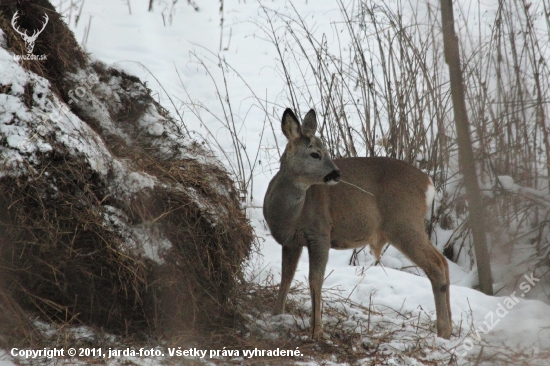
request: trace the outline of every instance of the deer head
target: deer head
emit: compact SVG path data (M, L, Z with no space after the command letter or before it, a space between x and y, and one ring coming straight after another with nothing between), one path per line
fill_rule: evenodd
M302 125L298 120L291 109L286 109L283 115L282 124L282 130L288 141L287 146L281 160L281 169L294 177L296 181L307 186L314 184L325 184L332 185L337 183L340 177L340 173L320 139L315 136L317 128L316 114L314 110L310 110L305 117Z
M17 19L19 18L18 11L16 11L12 18L11 24L13 28L22 38L24 40L26 49L28 54L32 53L34 48L35 42L37 38L45 28L47 24L49 19L47 15L48 14L44 14L45 21L43 23L42 29L38 30L34 30L31 36L28 35L26 30L23 32L21 32L16 24Z

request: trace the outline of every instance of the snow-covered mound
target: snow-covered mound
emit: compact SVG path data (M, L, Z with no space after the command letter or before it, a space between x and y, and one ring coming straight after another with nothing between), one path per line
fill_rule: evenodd
M4 279L2 293L13 297L15 304L50 321L95 325L120 333L140 331L162 333L220 325L233 320L234 306L231 300L242 276L242 262L248 257L253 235L230 178L211 153L186 137L185 126L174 119L154 100L145 84L135 77L90 60L82 51L53 7L45 0L16 6L15 2L1 7L0 38L0 191L0 258ZM34 48L34 55L46 54L47 60L16 61L24 43L9 23L17 10L21 27L34 27L24 19L45 10L49 21Z

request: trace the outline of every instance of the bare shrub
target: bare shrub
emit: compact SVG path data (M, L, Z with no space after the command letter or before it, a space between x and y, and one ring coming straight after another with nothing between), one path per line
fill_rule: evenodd
M284 13L264 7L264 22L258 24L268 41L276 47L279 57L279 69L287 85L285 90L288 104L298 111L301 106L316 106L321 124L321 134L334 156L390 156L413 163L428 172L434 180L439 196L429 227L432 231L437 227L456 231L446 246L446 255L462 264L474 265L462 179L457 160L456 138L443 53L438 4L403 2L388 4L365 0L346 4L340 2L341 22L335 21L329 34L320 34L297 11ZM547 121L550 97L549 85L550 71L547 64L549 33L544 20L544 3L532 4L517 0L500 3L486 12L481 3L464 4L457 19L460 35L468 112L472 127L477 166L485 192L484 202L490 224L493 257L499 264L505 252L510 263L526 237L531 239L529 266L549 267L545 255L550 247L548 235L548 209L499 186L497 176L509 176L521 186L543 192L548 190L549 127ZM502 271L499 275L512 280ZM473 16L478 26L473 26Z

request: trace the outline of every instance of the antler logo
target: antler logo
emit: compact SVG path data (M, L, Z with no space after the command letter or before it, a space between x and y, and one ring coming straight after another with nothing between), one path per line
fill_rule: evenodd
M25 43L25 46L28 54L32 54L35 44L37 38L42 32L45 28L47 24L49 19L47 15L48 14L44 14L45 21L42 28L38 31L34 30L31 36L28 35L26 30L23 32L20 31L18 26L16 26L16 20L19 18L18 11L16 11L12 18L11 24L13 28L17 33L21 35Z

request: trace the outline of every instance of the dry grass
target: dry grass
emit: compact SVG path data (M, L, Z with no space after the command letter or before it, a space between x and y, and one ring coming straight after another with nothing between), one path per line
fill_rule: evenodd
M461 175L457 160L457 151L447 71L443 56L438 3L418 3L407 1L388 4L367 0L339 3L342 21L332 23L332 33L321 35L314 31L315 24L297 12L282 12L264 7L264 20L257 25L278 53L279 71L287 85L285 91L286 105L295 109L315 107L319 116L322 136L334 156L388 156L411 162L431 175L439 195L429 226L431 235L436 227L456 231L444 252L448 257L464 266L475 266ZM507 175L520 185L547 195L549 177L548 162L550 149L547 117L550 112L550 87L542 81L550 79L550 69L547 63L550 35L543 18L549 5L545 2L533 3L516 0L495 5L495 17L486 16L475 1L457 9L457 25L459 29L469 118L472 124L472 135L479 176L484 189L484 204L486 208L487 230L491 232L493 260L510 263L518 251L513 247L527 238L532 242L532 255L522 265L548 273L548 204L501 188L497 176Z
M114 195L110 180L117 178L115 167L111 166L106 177L93 169L85 158L75 154L51 132L43 137L54 149L40 154L38 160L25 160L21 175L0 178L0 257L2 306L0 332L3 345L51 346L79 338L70 334L73 325L87 325L95 332L108 332L124 336L126 342L169 337L211 340L215 331L226 332L244 322L235 307L244 279L241 266L250 253L253 237L251 228L240 205L239 196L227 172L217 164L201 162L194 158L182 159L167 153L140 129L140 117L149 109L155 110L174 130L176 122L154 101L145 85L136 78L108 68L98 63L91 65L62 20L47 1L20 4L14 1L1 3L0 25L7 36L9 49L15 53L24 53L23 42L13 31L10 22L13 13L19 9L22 27L32 29L36 25L23 21L31 14L49 13L49 22L34 50L35 54L48 53L47 62L23 62L22 66L50 80L53 92L68 102L68 92L77 86L73 73L80 69L96 73L101 84L115 78L120 81L119 104L115 108L93 89L88 90L109 112L112 122L126 136L118 136L109 131L83 105L73 105L72 111L89 124L105 143L113 158L123 162L130 171L155 177L155 188L141 190L129 198ZM119 230L108 214L110 210L119 210L127 227L154 226L159 236L172 244L159 253L163 263L154 262L129 248L132 239ZM191 143L186 149L207 161L210 153ZM56 337L35 327L41 322L51 325ZM10 94L10 88L1 86L2 93ZM32 97L32 85L28 85L28 95ZM33 106L30 99L26 107Z
M325 338L316 342L309 339L310 298L307 284L299 283L291 288L285 315L271 316L272 305L276 297L278 286L269 278L260 285L249 285L247 294L241 301L243 314L250 320L234 349L299 349L303 356L290 359L262 357L255 357L249 361L253 364L287 364L297 362L310 362L321 365L333 362L354 365L382 365L387 364L410 365L533 365L545 365L549 351L526 346L512 346L511 342L500 342L488 339L474 340L474 347L465 354L464 339L475 337L470 333L475 331L471 313L454 327L453 339L447 342L437 338L432 314L428 314L420 308L413 312L405 311L401 308L376 305L376 293L372 293L363 303L359 304L342 295L337 288L323 289L323 319ZM241 360L230 360L226 358L219 360L221 364L241 364Z

